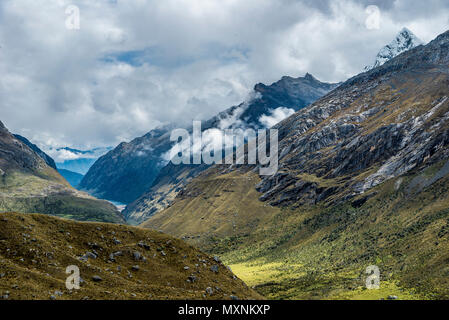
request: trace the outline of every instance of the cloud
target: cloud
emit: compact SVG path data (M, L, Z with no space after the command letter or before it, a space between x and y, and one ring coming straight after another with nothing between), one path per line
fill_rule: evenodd
M282 107L280 107L270 111L270 115L265 115L265 114L260 117L259 122L263 124L266 128L270 128L288 117L294 113L295 113L295 110L293 109Z
M185 125L195 119L206 119L231 106L245 100L256 82L272 83L285 75L298 76L309 72L323 81L341 81L357 73L372 62L380 48L391 41L400 29L405 26L426 42L448 29L449 5L448 1L429 1L407 0L385 1L239 0L99 0L57 1L35 0L2 0L0 7L0 118L11 131L24 135L43 148L67 146L78 148L112 145L142 135L158 125L169 122ZM382 11L380 30L367 30L364 23L366 17L365 6L376 3ZM74 3L80 7L81 30L67 30L65 8Z

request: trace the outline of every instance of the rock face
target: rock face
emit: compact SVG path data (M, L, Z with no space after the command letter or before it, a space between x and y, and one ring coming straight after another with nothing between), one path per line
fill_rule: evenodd
M0 212L15 211L26 213L41 213L57 215L80 220L115 222L123 222L123 218L113 205L104 201L100 201L86 194L73 189L63 177L52 167L46 163L50 160L34 145L28 146L29 141L22 137L18 138L10 133L0 121Z
M24 143L12 135L0 121L0 168L4 173L9 170L18 169L23 169L29 171L33 171L45 166L46 164L43 158L42 158Z
M57 169L56 166L55 161L48 155L44 152L38 147L34 144L32 143L26 138L22 136L15 134L13 136L25 144L31 149L39 155L46 163L49 166L56 170Z
M268 115L277 108L285 108L293 110L300 110L338 86L337 84L322 83L309 74L304 77L297 78L285 77L269 86L262 84L257 84L254 89L254 99L248 103L243 103L238 106L232 107L209 120L202 126L204 130L212 128L256 129L264 127L263 116ZM135 201L128 205L123 213L129 223L136 224L143 222L154 214L170 205L178 193L188 181L209 167L205 165L175 165L168 163L160 172L150 188Z
M407 28L403 28L392 42L381 49L377 55L375 61L372 65L365 67L364 71L368 71L372 69L376 68L382 65L393 58L404 52L423 44L423 42L418 38Z
M396 57L379 67L350 79L321 99L310 106L297 112L274 127L279 130L279 171L274 175L261 177L261 181L255 186L260 195L259 200L274 206L286 206L295 207L318 204L335 205L362 195L385 181L404 175L413 170L421 170L449 158L449 32L445 32L426 46L419 46ZM202 175L205 180L209 172L220 171L224 173L242 169L223 166L213 166ZM181 199L185 194L195 197L195 183L189 183L179 195ZM439 179L420 180L415 183L416 187L429 185ZM443 177L447 167L443 167L437 177ZM159 225L163 225L163 218L158 216ZM152 202L148 210L155 210Z
M99 159L92 167L81 182L80 188L98 197L128 204L136 200L145 193L152 193L151 189L156 179L159 183L165 177L157 177L168 161L162 156L174 145L170 142L170 133L174 126L166 126L161 128L153 130L144 136L127 143L122 143L115 149ZM337 84L322 83L309 74L304 77L297 78L285 77L269 86L262 84L257 84L254 89L253 100L232 107L203 123L202 130L214 128L257 128L265 126L260 118L264 115L271 115L272 111L280 107L297 111L315 101L336 87ZM171 181L171 185L177 185L177 179L175 175L175 179ZM185 168L176 168L176 171L184 172ZM140 220L138 213L135 219ZM152 198L151 194L144 198ZM133 208L137 206L133 203Z
M185 240L213 254L219 254L237 274L246 274L249 269L239 269L244 265L274 272L273 278L256 283L258 290L271 297L324 298L335 288L349 288L346 275L337 286L327 280L337 274L364 274L367 266L376 265L382 272L384 282L391 275L406 286L436 299L447 299L449 295L448 266L449 222L449 30L425 46L420 46L403 53L381 66L348 80L323 98L279 123L279 170L275 175L267 177L259 176L257 168L249 166L212 166L188 183L169 207L149 218L141 226L159 230ZM279 265L292 267L299 264L286 281L280 279L290 272L275 273ZM348 291L351 295L360 284L360 277L356 276ZM403 299L402 289L385 294ZM297 277L300 272L308 273L301 280ZM314 289L322 285L326 291ZM315 274L325 275L321 280Z
M274 176L266 177L257 186L262 201L269 201L272 205L309 204L325 201L333 203L348 199L362 193L390 179L404 174L415 168L426 167L449 157L448 147L449 141L449 32L446 32L427 45L407 51L378 68L355 77L349 80L323 99L280 123L277 127L280 133L280 170Z

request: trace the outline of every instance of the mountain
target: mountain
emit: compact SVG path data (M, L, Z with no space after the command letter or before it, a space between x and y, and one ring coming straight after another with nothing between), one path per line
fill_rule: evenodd
M58 171L69 183L72 187L77 188L83 177L83 175L78 173L63 169L58 169Z
M272 176L259 176L255 166L212 166L190 181L178 194L170 207L155 214L140 226L156 229L186 240L212 254L219 254L235 273L267 298L288 299L385 299L392 294L402 299L447 299L449 295L449 265L449 107L449 30L424 46L418 46L395 57L381 66L352 78L310 106L299 111L275 126L279 131L279 171ZM366 268L373 265L379 268L381 275L381 290L365 290Z
M216 258L211 257L181 241L154 231L118 225L99 223L83 223L36 214L0 213L0 220L0 298L10 300L184 300L189 299L202 300L261 299L262 297L233 275L231 271ZM67 290L66 285L66 267L75 264L79 269L81 278L79 290Z
M153 130L141 137L135 139L128 143L124 142L97 160L84 177L79 186L80 189L88 192L100 198L106 199L123 203L128 203L136 199L139 195L148 190L159 171L166 163L162 156L165 153L171 148L170 137L172 126L165 126Z
M15 135L13 136L22 142L35 152L45 161L47 165L56 170L57 169L56 166L55 161L48 155L44 152L38 147L34 144L32 143L26 138L17 134L13 134Z
M42 213L80 220L89 221L124 222L123 218L113 205L105 201L98 200L86 194L73 189L63 177L53 168L48 165L43 158L26 144L9 132L0 121L0 212L13 211L28 213Z
M423 42L417 37L407 28L403 28L391 43L383 47L379 52L376 57L375 61L372 65L364 67L364 71L368 71L372 69L376 68L382 65L386 62L397 56L402 53L415 47L423 44Z
M75 172L80 174L85 175L98 158L110 151L113 148L109 147L98 147L93 149L87 150L80 150L67 147L51 150L55 156L58 161L56 164L58 169L63 169Z
M305 107L338 86L338 84L330 84L321 82L308 73L304 77L294 78L285 76L280 80L268 86L260 83L255 86L251 100L225 110L202 124L203 131L213 128L227 129L231 128L235 129L264 128L268 119L275 123L283 119L275 116L277 110L281 110L281 115L286 111L292 113ZM129 223L136 224L140 223L159 210L169 205L178 192L187 181L208 167L204 165L186 165L174 166L165 160L164 165L154 170L155 175L146 180L147 184L145 188L140 188L133 193L140 197L136 199L131 197L127 200L134 200L123 212ZM161 142L164 148L155 154L160 155L167 152L172 145L167 139ZM137 166L138 171L142 169ZM154 151L150 154L155 155Z
M92 166L98 159L99 158L79 158L77 159L69 160L65 160L61 162L57 162L56 165L58 169L68 170L83 175L87 173Z

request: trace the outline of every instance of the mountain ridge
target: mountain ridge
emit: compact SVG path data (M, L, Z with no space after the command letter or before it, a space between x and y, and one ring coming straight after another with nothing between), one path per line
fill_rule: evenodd
M387 45L382 48L377 55L374 64L365 67L363 71L368 71L372 69L376 68L400 54L417 46L424 44L423 41L417 38L415 34L405 27L397 34L394 40Z
M297 112L275 126L279 131L279 171L273 176L259 177L254 166L235 166L215 165L195 177L183 188L170 206L152 216L140 226L157 229L183 239L214 254L220 254L236 273L267 297L281 299L312 299L316 297L340 299L349 297L379 299L394 294L402 298L447 298L449 285L446 279L449 239L445 230L449 215L448 185L449 137L449 30L427 44L406 51L379 67L353 77L310 106ZM364 289L364 272L370 264L380 268L385 289L376 294Z
M174 144L170 140L170 131L174 129L174 125L168 125L151 131L145 135L127 143L122 143L97 161L85 176L80 185L81 189L99 197L128 204L134 201L150 190L161 169L165 167L168 161L164 157ZM309 74L305 77L294 78L286 77L268 86L263 84L255 84L253 97L248 101L229 108L208 120L203 122L202 127L203 131L213 128L258 128L264 126L260 121L260 117L265 114L269 115L272 110L281 107L297 110L306 106L337 86L339 84L328 84L319 81ZM115 174L110 173L113 167Z
M53 168L49 166L43 158L20 139L11 134L4 124L0 122L0 212L13 211L18 211L26 213L40 213L51 214L73 219L114 222L124 222L123 218L113 205L94 198L85 193L80 192L72 188L68 182Z

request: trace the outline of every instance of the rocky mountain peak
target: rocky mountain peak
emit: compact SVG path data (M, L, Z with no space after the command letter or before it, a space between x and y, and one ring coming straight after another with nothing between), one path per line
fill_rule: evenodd
M317 81L317 80L312 74L308 73L306 73L304 77L304 79L311 81Z
M411 31L408 28L404 27L397 35L394 40L380 50L373 65L367 66L365 67L364 71L368 71L372 69L376 68L382 65L393 58L404 52L423 44L423 42Z
M7 131L7 130L3 123L0 121L0 131Z

